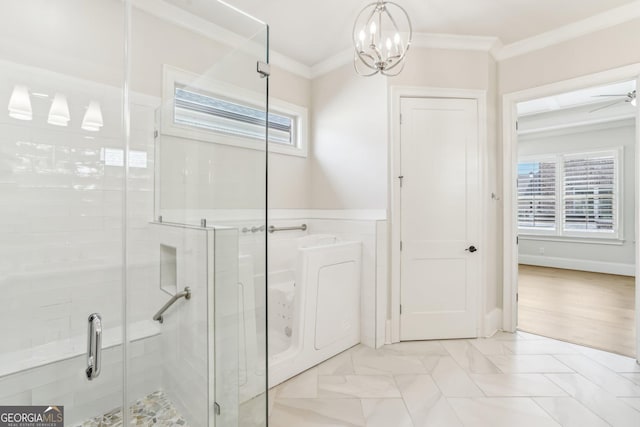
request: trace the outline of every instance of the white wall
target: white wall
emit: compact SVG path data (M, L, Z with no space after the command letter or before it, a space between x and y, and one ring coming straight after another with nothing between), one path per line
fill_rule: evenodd
M268 202L270 209L307 209L311 207L312 192L311 187L312 153L310 147L308 157L299 157L275 153L269 153L268 170L269 187ZM311 80L300 77L277 67L273 67L269 82L270 96L310 109L311 105ZM307 145L312 148L313 142L312 135L308 135ZM307 118L311 123L311 116L310 111Z
M385 209L387 204L387 90L385 78L380 76L365 78L356 75L352 65L347 65L317 78L313 80L311 95L312 102L311 117L312 126L311 207L315 209Z
M640 52L636 49L629 49L629 42L640 38L640 18L631 21L564 42L515 57L503 60L499 64L499 94L509 93L595 73L640 62Z
M521 262L527 264L555 266L564 266L608 273L627 274L635 269L635 226L634 222L635 200L635 126L633 120L612 123L607 126L583 126L562 132L535 134L518 137L518 156L525 156L600 150L624 147L623 156L620 163L623 169L622 194L623 235L620 242L609 242L605 244L562 242L562 237L547 241L542 237L529 238L520 234L519 253Z

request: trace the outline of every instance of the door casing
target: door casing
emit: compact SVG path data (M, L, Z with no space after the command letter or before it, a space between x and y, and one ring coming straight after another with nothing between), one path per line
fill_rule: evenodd
M503 210L503 322L503 330L515 333L517 326L518 259L517 232L517 214L515 206L517 199L516 177L517 159L517 112L516 108L518 103L544 97L625 80L636 80L636 86L640 88L640 64L634 64L594 74L566 80L503 95L502 100L503 181L502 186ZM636 338L636 348L640 349L640 300L638 269L640 262L639 222L640 192L639 178L640 174L640 108L636 108L635 191L635 200L636 290L635 300ZM636 359L640 361L640 352L636 351Z

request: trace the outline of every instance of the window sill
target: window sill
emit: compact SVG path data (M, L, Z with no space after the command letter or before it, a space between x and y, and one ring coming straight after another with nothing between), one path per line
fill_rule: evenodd
M615 238L587 238L571 236L556 236L534 235L518 234L520 240L543 241L548 241L566 243L594 244L597 245L608 245L621 246L625 244L626 240Z
M291 146L270 142L269 145L269 153L274 153L293 156L302 157L306 158L308 155L306 148L306 144L302 147Z

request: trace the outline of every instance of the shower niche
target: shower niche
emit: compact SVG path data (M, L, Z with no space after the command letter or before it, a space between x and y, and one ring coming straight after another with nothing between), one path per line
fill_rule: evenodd
M178 285L178 278L181 276L178 274L177 247L161 243L159 244L160 251L160 262L159 260L160 268L160 287L162 290L170 295L174 295L177 293Z

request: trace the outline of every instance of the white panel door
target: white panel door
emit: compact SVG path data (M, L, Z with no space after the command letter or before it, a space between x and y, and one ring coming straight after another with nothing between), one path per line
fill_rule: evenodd
M415 340L477 337L477 298L480 288L478 245L480 230L478 218L480 214L479 198L480 182L478 145L478 107L477 100L433 98L401 98L401 151L400 160L401 176L400 205L401 237L401 340Z

